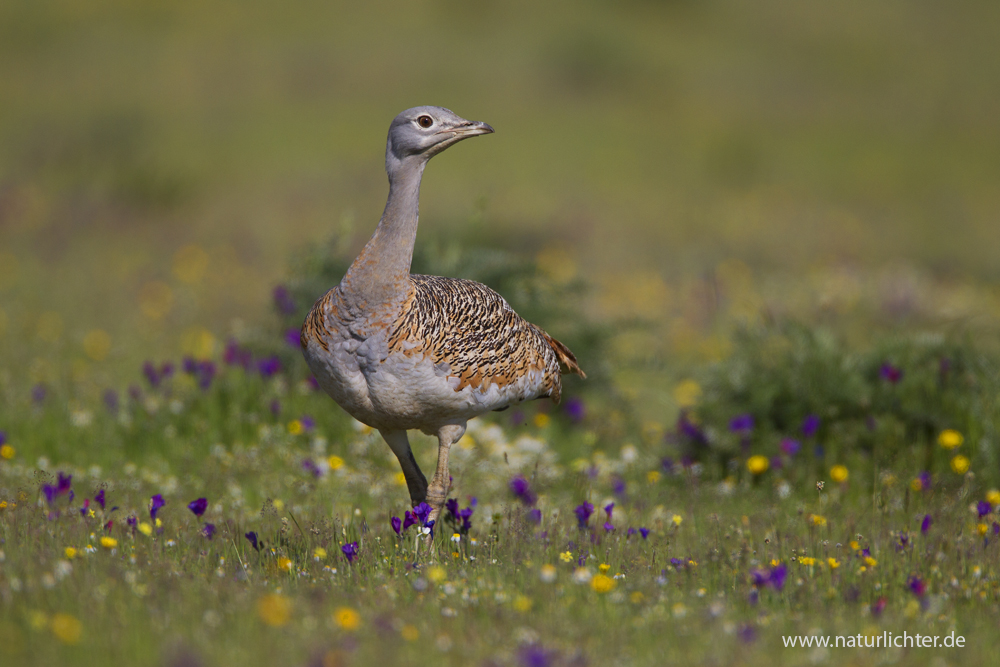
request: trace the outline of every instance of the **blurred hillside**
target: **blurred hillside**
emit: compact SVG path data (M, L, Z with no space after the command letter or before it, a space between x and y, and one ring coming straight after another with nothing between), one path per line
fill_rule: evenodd
M1000 310L1000 124L1000 42L994 37L1000 6L986 2L696 2L692 0L609 2L301 2L291 6L253 0L147 1L6 0L0 11L0 369L48 382L70 373L98 384L131 378L142 359L217 352L222 339L268 318L271 289L288 275L288 261L305 246L331 239L360 248L380 216L386 191L383 156L386 127L397 111L418 104L439 104L496 127L497 135L466 143L435 161L423 183L422 229L438 236L471 223L507 235L507 247L543 257L558 279L585 278L595 286L591 315L646 322L615 342L624 384L646 382L678 358L711 359L725 353L724 324L791 315L842 327L862 338L871 326L908 324L995 331Z

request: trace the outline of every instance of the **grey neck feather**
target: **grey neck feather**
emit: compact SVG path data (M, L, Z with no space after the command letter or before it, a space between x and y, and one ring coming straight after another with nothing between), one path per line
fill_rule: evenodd
M406 282L410 269L418 224L420 182L428 158L418 155L405 156L401 159L389 149L387 153L386 164L390 187L386 207L376 230L362 251L349 268L341 283L341 290L345 295L366 301L369 307L391 302L403 296L406 291Z

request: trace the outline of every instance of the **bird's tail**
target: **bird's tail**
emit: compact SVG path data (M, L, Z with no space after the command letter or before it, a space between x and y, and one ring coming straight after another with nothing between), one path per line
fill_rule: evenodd
M556 354L561 366L566 367L566 374L574 373L585 379L586 375L579 365L575 356L567 346L543 332L545 338Z

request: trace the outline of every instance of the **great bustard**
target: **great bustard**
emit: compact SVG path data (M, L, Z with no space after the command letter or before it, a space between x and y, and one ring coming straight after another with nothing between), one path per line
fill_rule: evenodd
M378 430L400 462L413 505L426 501L433 507L429 519L436 519L446 499L450 485L448 462L450 446L464 435L468 419L531 399L549 396L558 403L561 391L560 365L585 378L572 352L538 327L519 317L502 297L488 287L470 280L409 274L418 223L418 200L422 172L431 157L465 138L494 132L488 124L466 120L441 107L424 106L405 110L390 123L385 163L390 186L386 207L375 232L339 284L317 301L304 322L301 339L304 355L320 386L355 419ZM439 438L437 469L429 485L413 457L406 431L414 428Z

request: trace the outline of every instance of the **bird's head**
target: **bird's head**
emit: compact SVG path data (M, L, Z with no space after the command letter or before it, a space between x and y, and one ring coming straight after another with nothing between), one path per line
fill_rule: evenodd
M387 171L392 174L396 167L406 160L415 158L424 162L448 147L466 138L495 132L491 126L483 122L467 120L442 107L432 106L418 106L402 112L391 123L387 139L386 166Z

